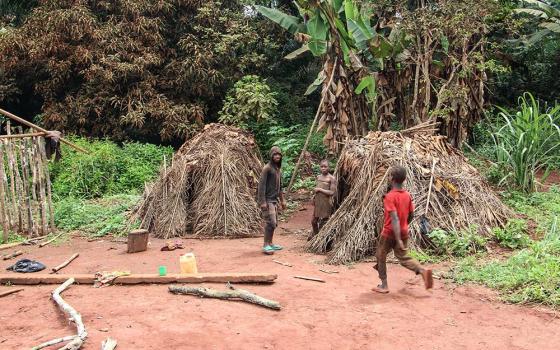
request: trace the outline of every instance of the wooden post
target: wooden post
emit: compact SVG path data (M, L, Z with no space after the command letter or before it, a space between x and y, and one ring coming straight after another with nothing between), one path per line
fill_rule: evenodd
M24 189L26 201L26 205L28 220L28 237L30 238L34 235L35 227L33 215L33 211L31 199L32 195L31 183L28 158L27 153L27 139L23 139L21 143L20 154L22 165L22 170L24 185Z
M54 216L54 210L52 202L52 185L50 180L50 176L48 164L48 160L46 157L45 142L39 142L40 146L40 151L43 163L45 174L44 174L46 182L47 198L47 202L49 215L50 231L55 231Z
M9 231L6 213L5 191L4 184L4 168L3 164L4 154L4 144L0 144L0 159L2 163L0 167L0 214L2 222L3 234L3 242L8 242L8 237Z
M148 231L149 230L141 229L131 231L128 235L128 246L127 253L132 253L139 252L147 250L147 245L149 236Z
M37 178L38 192L38 203L39 213L41 220L41 235L44 235L48 233L48 226L46 214L46 200L45 185L46 181L44 177L44 165L42 161L41 151L39 146L40 141L36 136L32 139L34 154L34 160L36 167Z

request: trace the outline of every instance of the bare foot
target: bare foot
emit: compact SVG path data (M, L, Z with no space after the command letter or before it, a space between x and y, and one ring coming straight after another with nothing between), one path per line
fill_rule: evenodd
M433 287L433 283L432 270L426 269L421 272L421 274L423 278L425 286L426 289L430 289Z
M381 286L383 285L379 285L376 287L372 288L372 291L383 294L385 294L389 293L389 289L385 287Z

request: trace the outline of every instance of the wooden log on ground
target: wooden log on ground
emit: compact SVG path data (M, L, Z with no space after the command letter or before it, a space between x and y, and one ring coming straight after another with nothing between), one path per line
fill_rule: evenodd
M24 290L23 288L18 288L16 289L12 289L5 291L0 291L0 298L12 294L17 293Z
M112 284L147 284L192 283L225 283L229 282L236 283L271 283L278 278L276 274L258 273L199 273L197 274L168 274L165 276L159 276L159 274L136 274L117 277ZM75 282L79 284L94 284L96 277L92 274L46 274L42 273L26 274L12 274L0 274L0 284L10 283L13 285L59 284L70 278L74 278Z
M147 246L149 235L148 230L142 229L132 230L128 235L128 240L127 253L133 253L145 251L147 250Z
M4 244L0 245L0 251L3 250L8 249L19 246L20 245L24 243L22 242L14 242L16 243L12 243Z
M102 350L114 350L117 346L117 342L116 340L109 337L102 342Z
M76 325L77 329L77 335L71 338L70 343L60 349L72 350L79 349L87 337L88 336L80 314L59 295L69 286L75 282L74 278L70 278L52 292L52 297L53 299L62 311L70 316ZM59 338L40 345L33 348L33 350L37 350L65 341L60 339L67 339L70 337L65 337L63 338Z
M21 251L16 251L16 252L9 254L3 256L3 260L9 260L18 256L22 255L24 253Z
M293 265L289 263L282 262L277 260L273 260L274 263L289 267L293 267Z
M65 233L63 232L60 233L51 239L40 244L39 243L39 247L43 247L49 244L57 239Z
M68 259L59 265L53 268L52 269L51 274L55 273L62 269L72 262L75 259L79 256L79 253L75 253Z
M202 287L169 286L169 291L174 294L197 295L195 296L213 298L225 300L241 300L250 303L276 310L280 310L281 306L278 302L264 298L246 290L233 288L230 284L230 290L223 291Z
M294 278L306 280L318 282L324 283L327 282L323 280L318 278L302 276L294 276Z

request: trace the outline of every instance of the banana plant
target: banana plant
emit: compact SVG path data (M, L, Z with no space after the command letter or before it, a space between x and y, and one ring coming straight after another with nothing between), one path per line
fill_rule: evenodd
M346 66L356 69L367 67L371 73L384 69L387 60L396 57L404 51L405 45L404 34L397 28L393 28L391 32L387 37L376 31L372 25L374 15L366 8L360 8L354 0L294 0L300 14L299 18L284 13L278 9L261 6L255 6L258 12L279 25L304 42L303 46L285 57L289 59L293 59L309 51L315 56L325 56L329 50L336 50L336 45L342 53L342 60ZM369 98L373 98L375 91L375 84L372 73L367 75L354 92L359 93L366 92ZM323 82L325 76L319 76L306 93L311 92Z
M524 0L523 3L529 5L525 7L516 9L515 12L527 14L539 18L540 22L539 25L542 29L533 34L527 43L531 45L539 41L546 36L553 34L560 37L560 1L556 0L545 1L537 0Z

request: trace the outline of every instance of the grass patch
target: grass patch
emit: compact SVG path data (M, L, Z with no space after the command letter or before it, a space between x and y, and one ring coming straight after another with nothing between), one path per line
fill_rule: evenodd
M117 236L122 236L126 234L128 218L127 217L128 212L136 205L140 197L139 195L121 194L93 200L86 200L74 198L66 198L55 203L55 225L60 229L66 231L72 231L77 230L84 233L89 237L100 237L110 234Z
M520 192L509 192L504 194L504 202L517 212L525 215L537 223L537 233L543 234L546 233L553 223L556 217L560 217L560 188L557 186L552 186L548 192L537 192L527 195Z

